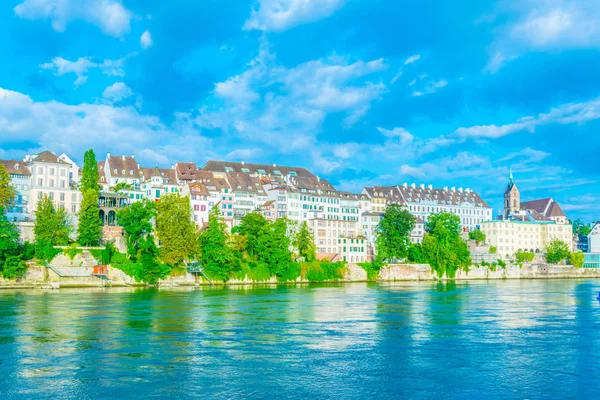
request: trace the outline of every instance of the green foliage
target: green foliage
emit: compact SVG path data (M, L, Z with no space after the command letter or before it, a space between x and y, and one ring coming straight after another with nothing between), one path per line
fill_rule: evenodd
M193 257L198 254L196 228L193 222L189 197L181 197L175 194L168 194L161 197L160 201L156 205L156 232L161 245L161 257L162 261L170 265L176 266Z
M0 265L2 265L5 261L6 256L10 255L16 252L19 247L19 232L15 224L9 221L6 217L3 209L0 209Z
M98 198L99 197L98 192L92 189L88 189L83 192L83 198L81 204L81 209L79 213L78 236L78 242L83 246L98 246L102 235L102 222L99 215Z
M117 252L117 251L113 243L109 242L107 243L106 243L105 247L102 251L101 256L101 260L99 260L103 265L107 265L111 263L113 257Z
M3 165L0 165L0 210L6 210L13 202L16 195L16 191L11 184L11 179L9 174Z
M567 259L569 257L570 253L568 245L564 242L559 240L553 240L547 245L546 250L546 261L551 264L556 264L562 261Z
M159 263L156 258L156 254L151 251L142 251L140 259L141 270L139 273L140 280L148 283L155 286L159 279L163 279L170 274L170 267L167 265Z
M457 270L461 269L467 271L471 263L470 254L466 243L460 236L460 220L458 216L448 213L443 212L435 214L430 214L426 229L427 232L422 243L422 252L424 257L435 272L441 277L445 274L449 278L454 278Z
M156 216L155 204L147 200L136 202L125 208L121 209L117 212L117 216L119 223L122 227L128 254L134 262L138 259L139 246L141 241L145 240L146 236L152 233L152 226L151 219Z
M415 220L408 210L397 204L391 204L386 207L386 210L377 228L377 234L376 245L378 258L384 260L401 259L407 257L410 244L410 235L415 226Z
M578 269L583 267L585 259L585 254L581 251L577 251L572 253L571 252L569 259L571 265Z
M290 240L287 235L287 222L283 219L277 219L277 220L264 226L258 239L257 247L257 255L258 259L268 265L273 275L275 275L280 278L289 274L288 270L292 261L291 257L291 253L289 249L290 245Z
M20 244L16 252L16 253L20 255L23 260L30 260L34 258L35 256L35 248L36 248L35 244L29 242L25 242L21 244Z
M67 255L72 261L77 254L81 254L83 250L78 247L80 246L76 243L74 243L62 250L63 254Z
M133 186L125 182L120 182L115 186L110 188L110 190L116 193L123 191L133 190Z
M293 239L292 244L297 251L299 256L304 258L304 260L309 262L315 260L316 256L316 247L314 243L314 239L313 235L305 220L301 225L299 230L295 234Z
M522 264L526 262L530 262L529 263L533 261L535 257L535 253L530 252L518 251L515 254L515 258L517 262L517 263Z
M409 248L408 253L408 261L415 263L422 264L423 264L427 263L427 259L423 253L423 249L421 244L416 243L412 243Z
M499 266L504 269L506 268L506 264L503 260L499 259L497 261L498 266Z
M591 229L588 224L586 224L579 219L578 219L574 221L573 220L572 225L573 233L579 235L583 236L587 236L591 233Z
M95 155L94 151L90 149L84 153L84 164L82 170L82 175L80 183L80 188L81 192L85 195L88 190L93 190L99 192L101 188L99 184L99 175L98 166Z
M206 274L213 279L223 281L227 281L235 270L234 254L228 245L228 237L225 223L222 221L218 207L214 206L209 216L208 226L200 235L199 241L200 251L200 262Z
M373 262L369 262L359 263L357 264L364 269L367 273L367 278L370 282L371 281L377 280L378 277L381 269L384 264L378 259L375 259ZM409 250L409 259L410 257L410 248Z
M7 279L19 279L24 278L26 274L28 269L26 262L22 260L20 256L11 256L6 258L4 262L2 274Z
M489 250L490 254L497 254L497 247L493 246L491 246Z
M36 258L43 260L51 260L57 253L53 246L56 245L67 245L69 240L69 235L72 228L70 225L67 212L61 208L57 210L48 196L44 196L38 203L35 213L36 218L34 228L34 233L36 245Z
M486 236L481 230L477 229L472 231L468 234L469 240L475 241L477 245L485 243L486 239Z
M302 278L311 282L320 282L337 281L343 279L346 267L344 262L339 262L333 263L326 260L321 262L316 260L311 262L303 262L299 263Z
M246 252L252 257L258 255L259 238L263 235L268 233L268 229L265 228L269 225L269 221L262 215L256 212L252 212L245 215L240 222L237 231L238 234L244 236L246 239Z

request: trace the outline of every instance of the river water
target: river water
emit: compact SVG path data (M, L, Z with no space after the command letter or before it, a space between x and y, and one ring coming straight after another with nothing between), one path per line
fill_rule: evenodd
M600 306L595 298L600 288L600 281L572 280L518 280L485 282L319 285L170 290L144 289L88 289L50 291L0 291L0 399L186 398L201 397L232 398L363 398L457 398L480 399L597 398L600 394Z

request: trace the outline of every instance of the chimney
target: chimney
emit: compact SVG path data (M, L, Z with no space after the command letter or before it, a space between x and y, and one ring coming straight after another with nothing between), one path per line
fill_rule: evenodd
M245 162L243 161L242 160L240 164L243 166L245 165Z
M411 188L416 188L416 184L414 183L412 183L411 186Z
M424 184L420 184L420 188L423 189L425 188L425 185Z
M446 191L448 191L448 187L446 186L444 186L443 190Z
M107 152L107 156L106 154L107 160L109 159L111 155L110 152Z
M273 167L274 168L278 167L277 166L274 162Z
M408 186L407 182L404 182L402 186L405 188L409 187Z
M463 192L463 188L461 187L457 190L462 193Z
M432 190L433 188L432 184L429 184L428 187L429 190Z
M133 154L132 153L131 157L133 160L135 158Z
M126 159L125 155L122 155L122 160L125 161L125 157Z
M451 191L454 191L452 192L456 191L456 187L452 186L454 187L451 187Z

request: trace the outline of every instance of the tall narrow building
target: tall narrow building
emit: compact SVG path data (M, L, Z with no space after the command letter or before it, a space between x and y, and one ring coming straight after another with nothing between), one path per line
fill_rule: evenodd
M512 172L511 170L509 178L509 182L505 191L504 196L504 207L503 218L506 219L511 215L515 214L521 209L520 198L520 193L518 187L514 181Z

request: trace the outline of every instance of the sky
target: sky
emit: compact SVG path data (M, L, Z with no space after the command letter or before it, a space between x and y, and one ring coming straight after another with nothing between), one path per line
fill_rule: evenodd
M0 8L0 158L17 158L47 149L81 161L84 151L92 147L100 160L107 154L134 154L141 165L170 167L175 161L194 161L200 166L210 159L302 166L331 181L340 190L360 192L364 186L411 183L470 188L478 192L495 210L500 208L510 169L525 200L553 197L571 219L600 220L600 169L596 161L600 146L600 3L596 0L486 0L401 2L385 0L2 0Z

